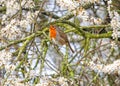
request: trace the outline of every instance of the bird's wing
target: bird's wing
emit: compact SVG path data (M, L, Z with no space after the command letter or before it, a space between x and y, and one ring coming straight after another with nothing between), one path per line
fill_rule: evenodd
M66 34L58 27L56 28L61 38L64 38L65 41L68 42L68 39Z

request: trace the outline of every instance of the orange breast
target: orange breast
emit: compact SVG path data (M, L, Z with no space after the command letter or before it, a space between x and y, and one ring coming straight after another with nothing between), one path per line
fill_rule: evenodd
M55 27L51 26L50 27L49 31L51 40L52 38L56 38L56 34L57 34Z

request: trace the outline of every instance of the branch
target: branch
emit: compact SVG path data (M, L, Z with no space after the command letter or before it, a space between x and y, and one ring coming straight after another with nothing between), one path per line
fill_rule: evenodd
M8 45L0 47L0 51L6 48L11 46L25 41L31 38L32 37L33 38L38 36L42 34L44 30L45 31L48 29L44 28L46 29L43 29L43 31L38 31L35 33L31 34L31 35L19 40L16 40L9 43Z

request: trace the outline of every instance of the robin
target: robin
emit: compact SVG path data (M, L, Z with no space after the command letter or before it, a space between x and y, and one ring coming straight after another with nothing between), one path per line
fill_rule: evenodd
M71 47L66 34L61 30L59 30L61 29L56 26L50 25L49 31L50 39L52 39L56 44L65 45L69 46L70 50L74 53L73 49Z

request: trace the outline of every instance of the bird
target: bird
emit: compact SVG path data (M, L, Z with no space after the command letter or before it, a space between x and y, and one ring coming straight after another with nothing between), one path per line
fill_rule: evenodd
M50 25L49 30L49 34L51 41L52 39L54 43L58 45L67 45L70 49L72 52L73 54L74 52L74 51L71 46L67 36L60 28L54 25Z

